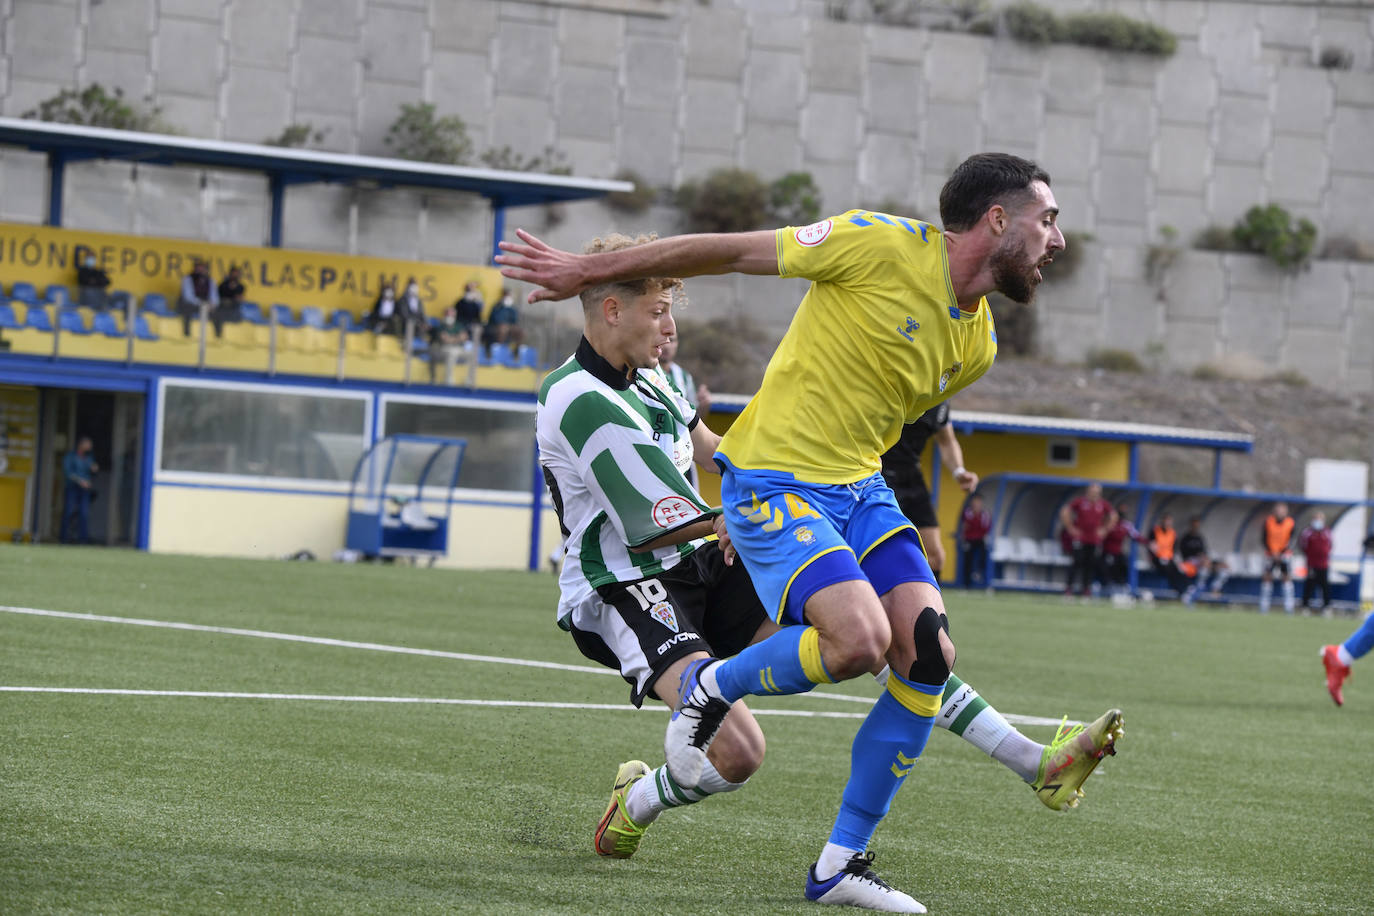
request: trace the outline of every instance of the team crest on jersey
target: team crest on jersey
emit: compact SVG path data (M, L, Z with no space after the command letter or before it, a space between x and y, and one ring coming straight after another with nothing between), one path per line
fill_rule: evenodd
M651 616L673 632L678 633L679 627L672 604L666 601L659 601L651 606L647 611Z
M794 533L795 538L801 543L809 545L815 542L816 538L814 533L809 527L801 526Z
M807 247L813 247L822 243L832 231L833 222L830 218L795 230L794 236L798 244Z
M948 385L959 372L962 368L962 362L956 362L953 366L945 370L940 377L938 389L940 393L944 393Z
M659 499L654 505L652 515L654 522L658 527L667 529L676 527L699 516L701 512L688 500L678 495L671 495Z

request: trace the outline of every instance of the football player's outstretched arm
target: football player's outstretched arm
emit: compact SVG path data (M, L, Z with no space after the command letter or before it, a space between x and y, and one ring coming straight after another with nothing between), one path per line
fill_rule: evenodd
M517 230L518 242L502 241L500 247L503 253L495 258L504 276L539 286L528 298L529 302L567 299L592 286L614 280L628 280L649 277L687 277L712 274L739 273L777 276L778 266L775 233L770 230L740 233L679 235L615 251L585 255L556 249L524 230Z

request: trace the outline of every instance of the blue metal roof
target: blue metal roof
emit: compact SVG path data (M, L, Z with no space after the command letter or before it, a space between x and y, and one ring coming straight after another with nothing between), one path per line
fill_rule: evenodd
M1200 447L1247 453L1253 452L1253 437L1247 434L1138 423L953 410L949 413L951 422L959 432L996 432L1056 436L1073 438ZM712 394L712 412L739 413L751 398L747 396L724 394Z
M264 173L286 184L318 182L371 182L384 186L428 188L472 192L488 198L498 208L602 197L611 192L631 191L635 186L625 181L444 165L424 162L109 129L5 117L0 117L0 143L24 147L71 162L89 158L113 159L160 164L250 170Z

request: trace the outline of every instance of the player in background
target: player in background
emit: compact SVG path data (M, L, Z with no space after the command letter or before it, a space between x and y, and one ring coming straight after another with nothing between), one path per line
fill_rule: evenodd
M1350 675L1353 661L1366 655L1374 646L1374 614L1369 614L1360 625L1342 644L1324 646L1321 653L1326 675L1327 688L1334 702L1339 706L1343 705L1343 684Z
M1332 549L1332 535L1325 523L1325 512L1317 511L1299 537L1299 544L1304 553L1307 564L1307 571L1302 597L1304 611L1311 607L1310 601L1320 591L1320 609L1324 614L1329 614L1330 598L1330 560Z
M1272 512L1265 518L1261 530L1261 540L1265 555L1265 567L1261 579L1259 601L1259 613L1268 613L1270 609L1275 571L1281 576L1283 604L1286 613L1293 614L1295 609L1294 588L1291 576L1291 560L1295 521L1289 514L1287 503L1280 500L1274 504Z
M967 589L975 588L975 580L979 587L990 587L987 574L988 545L987 541L992 531L993 522L991 513L985 508L981 495L975 492L970 497L962 513L956 539L962 545L961 572L961 585Z
M1201 529L1202 516L1192 516L1189 521L1189 526L1178 541L1179 569L1193 580L1187 587L1181 597L1183 603L1189 606L1193 603L1199 590L1207 585L1208 575L1212 576L1212 584L1207 590L1208 595L1219 595L1230 577L1230 571L1224 560L1211 556Z
M584 334L574 355L545 379L539 393L535 424L542 468L564 533L566 556L561 569L558 620L586 657L619 671L631 687L631 700L637 707L650 694L675 707L680 676L691 662L716 654L733 654L778 628L768 618L741 563L727 566L722 551L706 540L718 511L707 506L683 475L695 459L714 472L710 457L719 440L655 369L663 347L676 333L671 310L683 284L668 277L594 286L583 293ZM593 835L598 854L623 859L634 854L646 828L663 811L739 789L762 762L765 738L746 706L737 703L726 717L699 776L687 785L676 781L664 765L654 769L636 759L619 766L610 802ZM616 236L593 242L589 250L615 250L648 241Z
M985 294L997 289L1018 302L1030 302L1044 267L1065 246L1047 174L1027 160L1005 154L978 154L959 165L940 193L943 232L928 223L856 209L805 227L770 231L680 236L625 250L589 256L560 251L521 230L496 259L506 276L540 285L529 301L563 299L611 278L739 273L808 278L812 284L768 367L761 387L716 449L729 532L769 613L786 626L730 659L693 664L684 677L683 699L664 736L670 771L680 783L692 784L729 705L750 694L793 694L890 666L885 690L855 736L850 773L834 828L806 882L808 900L903 912L925 912L918 902L878 878L864 849L928 740L955 657L943 600L915 533L880 475L880 456L897 441L902 426L983 375L996 355L996 337ZM1121 711L1112 709L1086 729L1058 735L1032 786L1069 804L1087 775L1121 735Z
M941 462L951 469L952 476L965 494L973 492L979 481L978 474L965 469L962 450L949 420L949 404L944 401L924 413L913 422L904 425L898 441L882 455L882 476L896 497L899 508L916 528L933 574L937 580L941 577L946 557L937 514L920 462L927 443L933 438L939 451Z
M1115 523L1115 511L1109 502L1103 498L1101 484L1094 482L1087 485L1083 493L1062 507L1060 511L1060 522L1072 541L1074 552L1064 595L1072 595L1076 577L1081 580L1081 596L1091 595L1092 584L1100 569L1100 555L1104 538Z
M1116 505L1116 521L1104 536L1101 560L1101 579L1111 589L1115 602L1129 604L1133 599L1129 587L1129 541L1147 545L1147 540L1128 518L1130 507L1125 501Z
M710 412L711 400L709 388L703 383L698 383L690 372L675 361L680 339L675 335L662 349L657 367L668 383L687 403L696 415L704 417ZM695 487L699 483L696 466L694 465L688 471L688 478ZM711 472L715 474L716 470L712 465Z

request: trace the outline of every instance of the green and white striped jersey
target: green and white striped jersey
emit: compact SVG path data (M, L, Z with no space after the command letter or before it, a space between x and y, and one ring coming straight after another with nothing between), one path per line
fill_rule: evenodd
M700 539L643 553L629 550L719 511L709 508L683 475L694 459L690 433L696 415L656 371L637 371L632 380L601 357L584 338L573 356L544 380L539 393L536 429L540 460L565 536L565 556L560 579L559 620L600 585L645 579L670 569L704 542Z
M661 365L658 369L672 387L690 406L694 412L698 406L696 395L697 384L692 374L685 369L678 363L674 362L666 370Z

